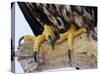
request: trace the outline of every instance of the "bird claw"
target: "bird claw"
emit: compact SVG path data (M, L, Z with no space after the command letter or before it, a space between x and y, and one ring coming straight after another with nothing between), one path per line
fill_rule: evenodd
M35 62L38 62L37 56L37 52L35 50L32 56L34 58Z
M50 35L48 36L48 40L49 40L52 47L53 50L54 48L55 40L52 39Z
M39 55L35 50L32 56L33 59L34 57L35 62L39 64L39 65L44 64L44 59L43 55Z
M68 49L68 54L69 64L71 64L72 60L72 59L71 55L72 51L71 49Z
M75 67L76 70L80 70L80 68L79 67Z

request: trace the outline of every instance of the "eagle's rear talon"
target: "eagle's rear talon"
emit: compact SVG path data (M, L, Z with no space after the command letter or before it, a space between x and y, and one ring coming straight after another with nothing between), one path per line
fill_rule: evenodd
M51 26L45 24L43 33L41 34L44 35L44 39L48 41L51 45L54 50L55 39L54 41L55 35L55 33L53 31Z
M49 40L52 47L53 50L54 48L55 40L52 39L50 35L48 36L48 40Z
M80 70L80 68L79 67L75 67L76 70Z

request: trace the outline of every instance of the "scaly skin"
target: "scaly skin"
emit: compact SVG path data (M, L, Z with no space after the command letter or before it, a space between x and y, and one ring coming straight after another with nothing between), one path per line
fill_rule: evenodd
M58 44L64 42L62 41L68 40L68 46L67 44L68 49L68 53L69 63L71 64L72 58L71 59L72 55L74 55L73 50L72 52L73 48L73 42L74 38L85 32L87 32L87 29L86 28L82 26L77 30L75 26L74 26L72 23L70 28L67 32L60 34L60 38L59 41L58 39L56 43ZM73 61L75 62L74 58ZM73 56L73 57L74 57L75 56ZM71 65L71 66L72 66L73 65Z
M32 35L25 35L24 37L24 41L34 41L36 37Z
M34 41L34 46L33 46L33 49L35 54L34 55L36 55L34 56L36 61L38 61L38 59L37 58L39 57L37 56L39 52L40 44L45 40L47 40L51 44L52 39L55 37L55 35L51 27L51 26L47 25L46 24L44 25L44 30L41 35L38 35L38 36L26 35L26 36L24 36L24 41ZM49 37L51 37L49 38ZM51 39L50 39L51 38Z
M52 36L53 39L55 36L54 32L52 30L51 26L49 26L45 24L43 33L42 34L37 36L37 37L30 35L28 35L24 36L24 41L34 41L34 45L33 48L35 55L34 53L35 57L34 55L36 62L38 62L38 56L37 56L39 51L40 45L44 40L48 40L46 41L50 42L50 39L49 41L48 36ZM85 32L87 32L86 28L82 26L77 30L75 26L72 24L71 25L71 26L69 30L67 32L60 34L60 40L59 38L56 42L57 44L61 43L65 40L68 40L68 46L67 46L70 51L68 53L70 54L68 54L70 62L71 60L71 56L70 52L72 52L73 48L73 42L74 38L81 34Z
M87 32L86 28L82 26L77 30L76 31L76 27L72 24L70 28L67 32L60 34L60 38L59 41L58 39L56 43L58 44L64 42L62 41L68 40L69 49L71 47L73 47L71 45L74 38L85 32Z

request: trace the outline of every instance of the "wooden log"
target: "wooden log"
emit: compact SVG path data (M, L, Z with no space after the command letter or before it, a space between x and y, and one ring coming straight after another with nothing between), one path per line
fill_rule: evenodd
M16 57L18 57L18 61L20 62L22 67L25 73L26 72L35 72L47 70L52 69L60 68L75 67L79 67L81 69L92 69L97 67L97 42L90 37L88 38L90 39L87 38L85 33L75 38L73 44L74 47L73 47L75 62L70 63L73 65L71 66L68 62L68 58L67 54L68 50L67 45L67 40L60 44L56 44L55 47L55 49L53 50L49 43L46 41L45 41L41 44L39 53L40 57L40 61L42 56L43 59L44 57L44 64L39 65L38 68L36 68L37 64L35 62L33 56L32 58L33 54L33 50L32 50L34 45L34 41L29 42L31 41L24 42L16 53Z

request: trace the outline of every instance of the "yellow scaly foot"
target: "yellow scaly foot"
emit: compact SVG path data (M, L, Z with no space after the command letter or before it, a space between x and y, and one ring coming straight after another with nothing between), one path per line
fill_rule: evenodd
M60 34L60 39L58 40L57 41L58 44L64 42L62 41L66 41L67 39L68 43L68 47L67 45L68 49L68 53L69 63L71 63L72 58L71 57L73 50L72 52L73 48L73 42L74 38L85 32L87 32L87 31L86 27L82 26L77 30L75 26L72 24L71 25L71 26L69 30L67 32Z
M25 42L26 41L34 41L34 47L33 45L34 55L35 61L38 62L38 56L40 45L44 40L48 41L54 49L54 44L53 40L55 37L55 35L53 31L51 26L50 25L46 25L45 23L44 28L44 30L41 35L36 36L28 35L23 36L20 40L20 42L23 38Z
M38 60L39 57L38 56L40 45L44 40L46 40L50 43L53 48L54 48L54 45L53 40L55 36L54 32L53 31L51 26L45 24L44 26L44 30L42 34L37 36L35 40L34 46L33 49L36 55L35 54L36 62L40 60Z

